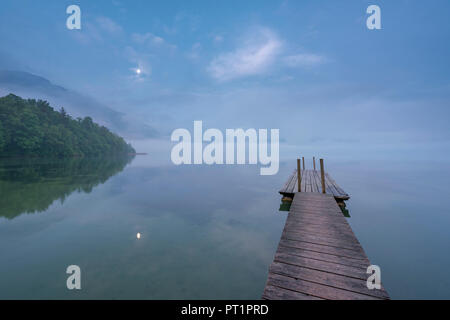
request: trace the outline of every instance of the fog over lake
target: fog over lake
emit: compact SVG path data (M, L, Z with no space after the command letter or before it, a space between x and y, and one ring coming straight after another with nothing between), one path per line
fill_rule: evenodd
M0 170L0 250L2 254L0 268L0 298L101 299L167 299L200 298L259 299L265 284L268 268L273 258L287 213L278 211L281 197L277 192L296 164L282 162L279 174L272 176L260 176L258 166L175 166L167 162L153 163L150 155L124 159L90 159L55 162L14 160L2 162ZM450 204L441 187L450 173L448 166L426 166L422 163L407 164L395 163L338 162L328 161L327 170L352 197L347 203L351 216L348 220L371 261L381 267L383 284L393 298L444 298L450 294L450 286L446 273L450 265L450 258L445 253L450 243L450 237L446 229L450 219L447 211ZM66 289L66 267L73 264L79 265L82 271L82 290L70 291Z

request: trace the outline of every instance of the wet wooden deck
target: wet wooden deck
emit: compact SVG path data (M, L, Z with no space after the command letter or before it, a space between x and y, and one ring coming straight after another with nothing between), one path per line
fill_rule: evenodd
M317 185L312 182L305 185L306 192L296 192L294 197L276 253L270 268L262 299L288 299L296 300L311 299L315 300L328 299L344 300L349 299L389 299L387 292L383 288L368 290L366 281L369 276L366 272L370 262L335 200L335 195L330 186L330 193L325 194L314 191ZM311 177L311 181L316 180Z
M320 171L312 170L301 170L301 184L302 192L309 193L322 193L321 179L320 175ZM350 197L331 177L328 173L325 172L325 179L326 193L334 196L338 200L348 200ZM284 196L293 197L298 190L297 170L295 170L289 177L282 189L278 192Z

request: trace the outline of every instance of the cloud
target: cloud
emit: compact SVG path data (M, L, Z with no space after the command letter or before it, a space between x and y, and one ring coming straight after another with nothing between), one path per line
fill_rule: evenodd
M321 55L310 53L300 53L294 54L288 47L284 45L285 42L273 31L268 28L260 27L255 29L243 39L238 47L233 51L220 54L213 59L208 66L207 70L211 77L219 81L227 81L239 78L264 74L276 67L286 66L292 68L311 68L325 63L329 60ZM223 40L222 36L217 36L213 41L220 42Z
M194 60L199 59L202 48L202 46L199 42L193 44L190 50L187 54L187 57L192 60Z
M132 35L132 40L140 44L148 44L152 45L159 46L165 43L164 39L149 32L144 34L134 33Z
M328 60L326 58L320 55L303 53L304 54L299 54L287 56L283 59L285 64L290 67L302 67L306 68L316 66L324 63Z
M170 53L173 53L177 48L177 46L172 44L168 42L163 38L152 33L149 32L141 34L139 33L133 33L131 36L132 41L137 44L140 45L152 48L153 49L169 50Z
M276 59L277 55L282 51L282 42L274 32L267 28L258 28L251 36L246 38L241 46L234 51L222 54L213 59L208 67L208 71L212 77L220 81L225 81L237 78L262 74L266 72Z
M96 20L97 24L99 27L101 29L111 34L119 34L123 32L123 28L118 24L111 19L106 17L98 17Z
M216 35L214 36L213 37L213 42L216 44L222 43L224 39L222 35Z
M69 32L75 39L81 43L86 45L94 43L103 43L105 36L116 36L121 35L125 32L122 27L111 19L106 17L101 16L96 18L93 22L87 22L83 23L81 32Z
M103 37L101 33L97 24L96 23L84 22L82 28L82 32L69 32L69 34L75 38L78 42L82 44L87 45L94 43L102 43L103 41Z
M98 123L106 126L113 131L127 138L135 138L152 137L157 135L156 130L149 126L141 119L117 111L99 102L93 98L54 84L47 79L27 72L17 71L8 71L0 70L0 96L13 93L24 98L43 99L49 101L52 106L58 109L63 106L74 118L79 117L90 116Z
M185 12L180 12L176 14L176 15L171 25L165 25L161 26L166 34L172 35L176 34L180 32L191 32L191 33L195 32L199 29L200 25L200 18L198 15L192 14Z

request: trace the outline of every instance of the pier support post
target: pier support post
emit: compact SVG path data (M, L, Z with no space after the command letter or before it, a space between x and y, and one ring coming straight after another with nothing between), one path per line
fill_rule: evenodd
M316 168L315 157L313 157L313 166L315 172L316 170Z
M326 193L325 181L324 170L324 163L323 159L320 159L321 178L322 188L322 193Z
M298 187L298 192L301 192L301 171L300 160L298 157L297 162L297 171Z
M305 170L305 161L303 156L302 158L303 166L303 170Z

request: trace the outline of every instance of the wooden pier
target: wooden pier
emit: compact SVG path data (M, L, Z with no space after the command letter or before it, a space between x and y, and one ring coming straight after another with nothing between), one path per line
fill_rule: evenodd
M337 201L347 200L349 196L334 182L329 175L325 175L322 160L321 173L314 170L300 170L300 188L298 188L298 171L294 171L280 192L285 196L293 195L293 199L279 244L273 261L270 267L267 281L262 298L267 299L303 300L308 299L318 300L327 299L345 300L350 299L390 299L384 288L378 289L368 289L367 280L370 275L366 273L367 267L371 264L338 205ZM300 169L300 160L297 167Z
M321 193L321 181L320 172L315 170L309 170L301 169L301 192L308 192ZM336 200L348 200L350 197L344 190L337 185L337 184L330 176L327 172L324 172L325 184L325 189L326 193L334 196ZM294 197L294 193L298 192L298 187L297 170L295 170L289 177L282 189L278 192L281 194L288 197Z

